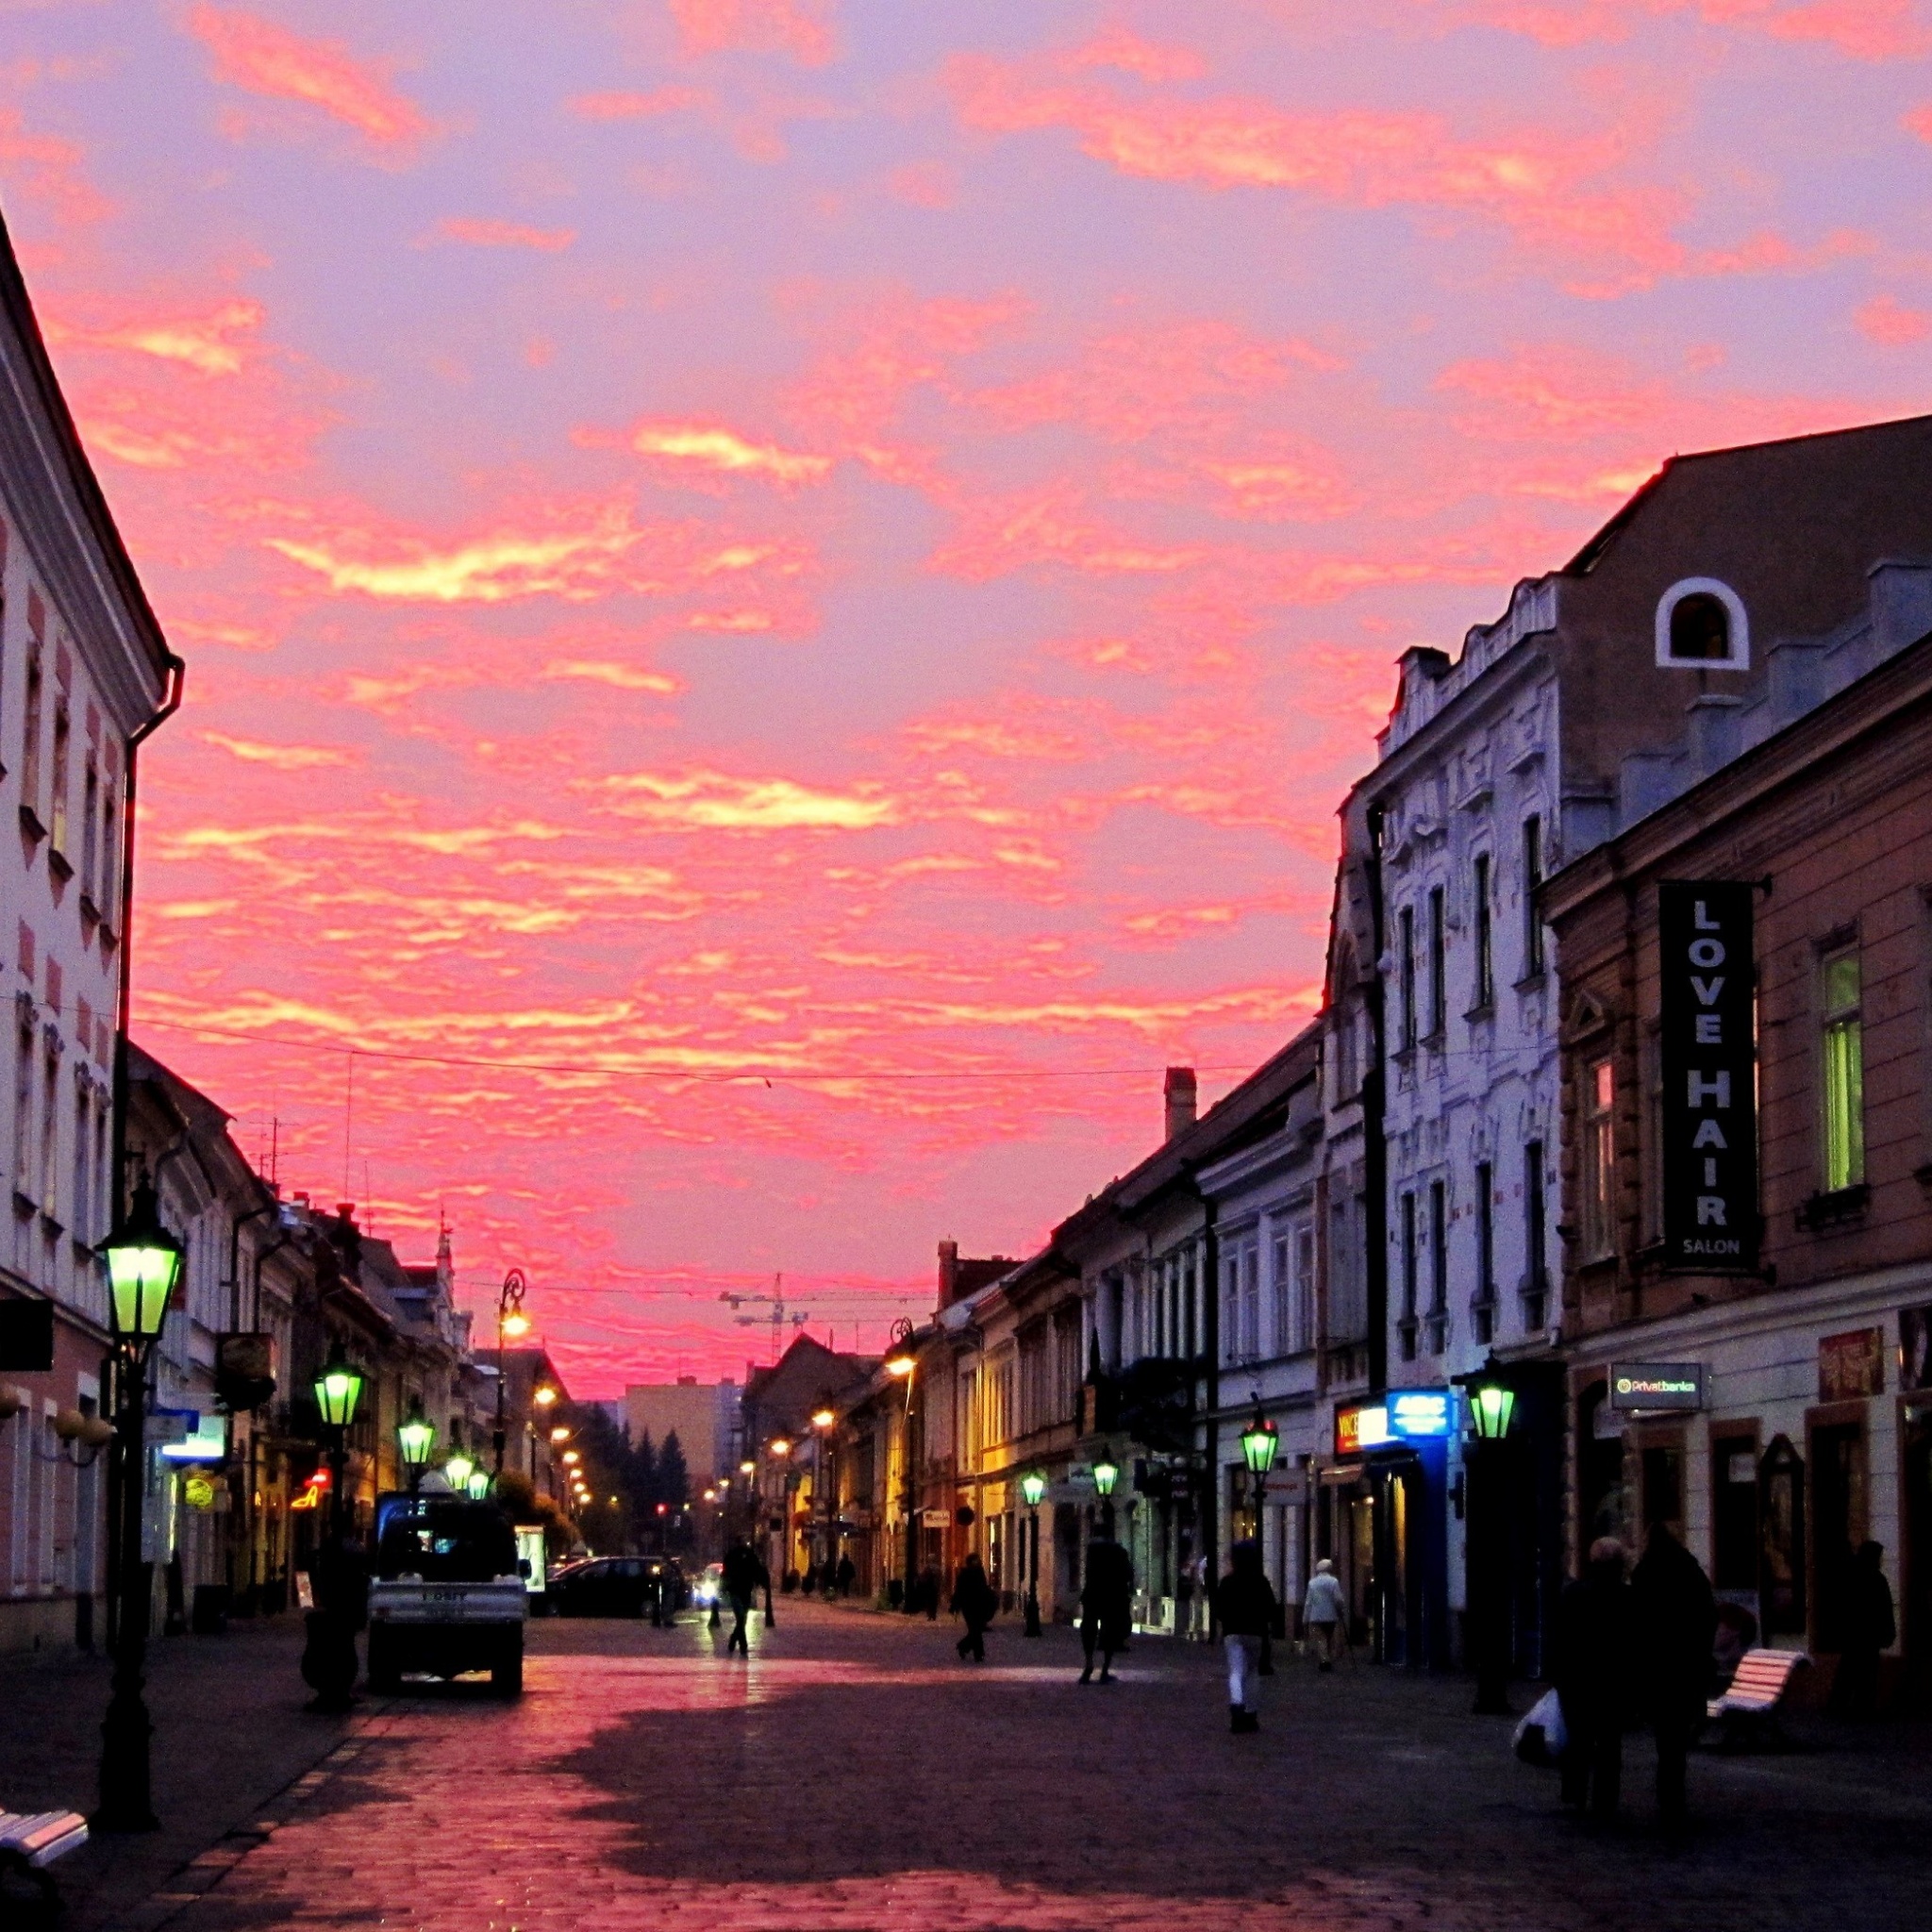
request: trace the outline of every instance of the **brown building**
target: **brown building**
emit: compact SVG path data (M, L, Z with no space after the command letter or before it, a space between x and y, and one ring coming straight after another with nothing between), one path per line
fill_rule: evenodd
M1690 737L1624 774L1623 792L1648 812L1549 881L1542 897L1561 982L1563 1341L1569 1376L1571 1536L1574 1551L1604 1532L1637 1541L1657 1522L1681 1534L1725 1598L1758 1619L1765 1641L1832 1657L1846 1639L1848 1555L1869 1538L1884 1544L1906 1659L1923 1690L1932 1659L1932 570L1883 564L1873 571L1869 616L1826 639L1770 648L1769 675L1756 702L1692 720ZM1659 883L1738 882L1750 923L1756 995L1741 1008L1742 1057L1735 1087L1676 1041L1676 953L1709 942L1659 934ZM1737 1203L1714 1194L1718 1146L1756 1153L1756 1184ZM1735 1236L1738 1250L1724 1272L1693 1270ZM1717 917L1692 891L1666 896ZM1720 997L1708 973L1698 996Z

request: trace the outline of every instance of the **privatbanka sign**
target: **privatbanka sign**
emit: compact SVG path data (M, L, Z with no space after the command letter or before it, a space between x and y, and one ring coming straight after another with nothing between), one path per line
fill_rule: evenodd
M1757 1270L1758 1231L1753 1024L1754 886L1731 882L1664 882L1658 886L1663 1217L1667 1268L1721 1273Z

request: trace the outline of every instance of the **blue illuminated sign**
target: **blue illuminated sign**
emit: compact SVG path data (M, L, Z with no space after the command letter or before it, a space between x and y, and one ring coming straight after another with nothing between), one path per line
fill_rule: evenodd
M1407 1440L1445 1438L1453 1432L1455 1413L1453 1391L1438 1389L1391 1391L1387 1398L1388 1429L1392 1437Z

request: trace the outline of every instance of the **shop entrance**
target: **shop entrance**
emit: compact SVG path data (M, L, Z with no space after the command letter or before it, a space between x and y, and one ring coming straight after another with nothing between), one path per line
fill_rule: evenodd
M1824 1654L1843 1650L1853 1554L1865 1538L1867 1518L1867 1455L1862 1422L1818 1426L1812 1431L1813 1569L1815 1591L1815 1648Z
M1905 1489L1903 1518L1905 1543L1903 1570L1904 1605L1902 1622L1910 1700L1918 1709L1932 1704L1932 1414L1922 1408L1907 1413L1902 1473Z
M1771 1443L1759 1466L1759 1533L1761 1624L1765 1636L1792 1635L1803 1638L1807 1630L1807 1556L1805 1464L1788 1439L1781 1435Z

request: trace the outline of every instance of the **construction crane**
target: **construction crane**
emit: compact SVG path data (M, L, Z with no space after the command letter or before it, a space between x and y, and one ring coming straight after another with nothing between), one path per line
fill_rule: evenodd
M772 1359L775 1362L781 1355L787 1323L795 1330L802 1329L810 1317L808 1310L788 1311L783 1287L783 1278L781 1272L775 1275L771 1294L721 1291L719 1299L738 1310L754 1306L770 1307L771 1315L737 1313L735 1319L738 1325L753 1326L763 1325L768 1322L772 1332Z

